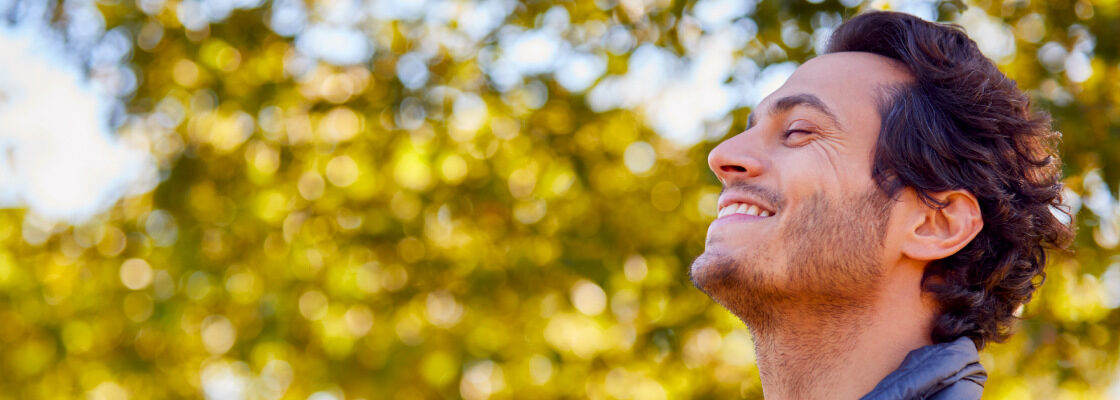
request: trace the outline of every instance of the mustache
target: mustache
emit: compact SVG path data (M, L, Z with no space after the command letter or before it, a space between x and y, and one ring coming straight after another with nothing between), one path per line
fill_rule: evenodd
M750 194L760 198L777 211L781 210L784 206L784 198L776 192L770 190L758 185L742 181L732 181L722 187L720 194L721 195L728 191L744 193Z

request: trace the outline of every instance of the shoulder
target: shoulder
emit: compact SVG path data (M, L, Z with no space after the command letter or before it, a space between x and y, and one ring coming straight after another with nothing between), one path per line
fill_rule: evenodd
M966 378L957 381L930 396L929 400L946 400L969 399L980 399L983 391L983 382L979 382Z
M979 362L978 350L970 339L963 337L954 341L927 346L911 351L899 367L881 381L872 392L868 393L863 399L881 400L894 399L980 399L987 374Z

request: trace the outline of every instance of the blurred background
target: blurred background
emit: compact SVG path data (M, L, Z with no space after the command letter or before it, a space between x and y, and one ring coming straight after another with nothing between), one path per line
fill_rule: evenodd
M742 324L688 283L687 266L701 251L720 186L706 166L706 153L719 141L744 129L746 113L805 60L818 53L835 25L864 9L891 9L961 25L1062 130L1068 201L1079 227L1075 254L1053 256L1046 283L1026 309L1016 337L981 354L991 374L986 399L1120 399L1120 210L1115 189L1120 183L1120 3L1115 0L938 2L855 1L629 0L517 1L503 0L0 0L0 248L0 399L140 399L155 398L260 399L589 398L600 399L762 398L750 337Z

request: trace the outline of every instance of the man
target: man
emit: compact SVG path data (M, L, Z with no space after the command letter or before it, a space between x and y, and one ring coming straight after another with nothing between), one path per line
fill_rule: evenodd
M1048 116L1030 112L1028 98L986 58L959 27L927 22L905 14L875 11L858 16L836 28L826 54L804 63L783 86L753 109L745 131L719 144L709 155L709 166L722 183L718 217L710 226L704 253L691 266L690 276L695 285L744 321L753 335L764 394L769 399L935 398L940 399L979 398L987 375L978 362L978 347L1006 338L1017 311L1040 284L1047 248L1064 248L1073 232L1053 214L1061 202L1060 171L1053 147L1060 134L1051 130Z

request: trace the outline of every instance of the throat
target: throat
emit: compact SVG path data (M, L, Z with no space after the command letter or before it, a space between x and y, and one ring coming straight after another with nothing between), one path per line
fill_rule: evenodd
M861 388L844 390L845 382L851 378L846 371L851 371L853 365L862 365L859 355L863 336L860 329L869 325L871 318L868 308L839 307L832 305L818 305L813 311L781 312L782 317L768 320L760 326L756 321L747 323L754 341L764 394L766 399L857 398L868 391Z
M878 295L869 299L832 299L818 298L813 301L782 302L754 315L755 320L743 318L752 334L765 398L769 400L822 398L857 399L871 391L880 381L900 365L910 351L932 344L930 337L933 311L930 304L923 301L918 287L920 275L909 277L888 276Z

